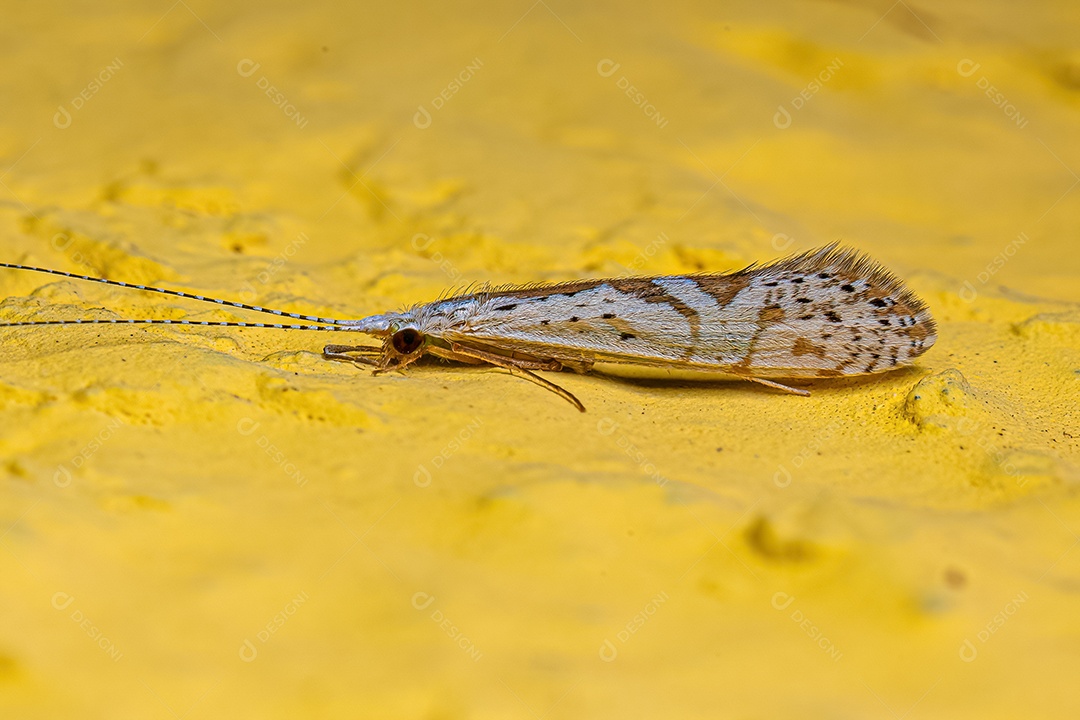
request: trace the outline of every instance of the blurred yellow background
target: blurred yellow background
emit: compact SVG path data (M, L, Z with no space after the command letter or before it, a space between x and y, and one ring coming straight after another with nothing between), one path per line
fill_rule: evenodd
M620 3L215 3L164 2L5 4L0 32L0 259L347 318L393 309L466 285L730 269L841 239L883 261L926 299L940 323L939 343L913 369L870 380L818 383L805 400L745 384L558 376L589 413L501 371L428 364L381 377L319 358L325 333L94 327L0 330L0 717L171 718L1076 717L1080 709L1080 540L1078 388L1080 384L1080 59L1077 3ZM181 300L0 270L0 320L127 317L260 320Z

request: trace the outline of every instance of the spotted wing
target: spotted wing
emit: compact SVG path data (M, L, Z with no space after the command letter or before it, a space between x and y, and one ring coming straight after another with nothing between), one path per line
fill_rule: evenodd
M934 323L923 303L877 263L852 251L831 247L733 273L598 280L523 288L509 288L446 300L424 307L429 314L446 318L437 333L449 340L567 361L615 362L721 370L758 377L801 377L858 374L885 370L908 363L935 342Z

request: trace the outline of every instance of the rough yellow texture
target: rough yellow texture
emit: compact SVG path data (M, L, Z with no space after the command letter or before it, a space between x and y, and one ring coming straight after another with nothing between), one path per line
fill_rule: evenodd
M502 371L429 364L380 377L319 357L328 333L105 327L0 330L0 718L172 718L1077 717L1080 662L1080 290L1080 63L1077 3L735 3L382 3L206 3L8 4L0 30L0 259L349 318L432 299L451 286L733 268L840 239L881 259L930 303L941 337L915 368L875 379L815 383L806 399L743 383L560 375L588 413ZM197 303L2 269L0 320L100 317L255 319Z

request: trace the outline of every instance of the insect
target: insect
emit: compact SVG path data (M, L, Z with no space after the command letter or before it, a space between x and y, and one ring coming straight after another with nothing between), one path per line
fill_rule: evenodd
M648 277L629 277L489 288L360 319L338 319L299 314L182 292L22 265L0 263L0 267L39 272L175 296L305 321L301 324L145 319L88 319L3 322L5 327L99 323L195 325L354 332L381 338L381 345L326 345L324 358L373 367L375 373L404 369L427 354L465 364L495 366L551 390L583 412L585 408L573 394L535 372L568 369L587 374L597 362L720 372L801 396L810 392L780 383L780 379L829 378L886 372L909 364L936 342L936 325L925 304L896 277L864 254L834 245L734 272Z

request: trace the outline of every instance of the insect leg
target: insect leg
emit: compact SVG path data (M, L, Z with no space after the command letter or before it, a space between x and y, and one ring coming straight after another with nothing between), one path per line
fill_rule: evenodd
M327 359L349 362L356 364L373 365L377 365L374 359L364 357L364 355L380 355L383 349L376 347L366 346L328 345L323 348L323 357ZM346 353L357 353L355 355Z
M564 369L569 369L579 374L587 374L591 372L594 366L594 362L586 360L578 361L571 362L561 361Z
M492 364L511 363L516 367L528 370L542 370L557 371L562 369L562 365L559 361L552 359L545 360L522 358L513 358L463 346L456 343L451 343L451 348L453 352L486 361Z
M464 355L436 346L430 346L425 351L438 357L446 359L473 365L480 365L487 364L486 361L469 356Z
M482 360L492 365L506 369L514 376L529 380L558 395L572 404L581 412L585 412L585 407L574 395L565 389L537 375L519 364L524 362L536 365L532 361L514 360L495 354L475 350L455 344L450 345L454 353Z
M801 389L792 387L762 378L752 377L747 377L746 379L757 383L793 394L801 396L810 396L811 392Z

